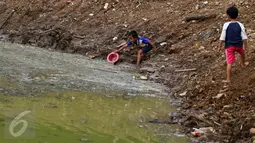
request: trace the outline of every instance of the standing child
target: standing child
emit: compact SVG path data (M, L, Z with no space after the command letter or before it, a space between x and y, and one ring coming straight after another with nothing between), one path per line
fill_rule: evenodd
M236 52L240 54L241 59L241 63L240 63L242 67L246 66L245 59L245 54L244 50L247 49L247 35L245 31L245 29L242 23L238 22L237 18L238 16L238 10L235 6L231 6L231 7L227 9L227 13L229 21L224 24L220 39L220 41L218 49L220 51L223 42L225 42L225 49L227 65L227 69L226 74L227 72L227 78L226 82L229 83L230 83L231 79L231 71L232 65L236 59L235 56L235 54Z
M151 43L149 39L139 36L137 32L136 31L132 31L128 33L128 40L129 40L126 44L122 46L116 51L114 52L118 52L130 46L135 46L133 47L140 49L138 50L137 59L137 65L138 67L141 61L141 57L148 52L153 49L155 51L157 50L155 46Z

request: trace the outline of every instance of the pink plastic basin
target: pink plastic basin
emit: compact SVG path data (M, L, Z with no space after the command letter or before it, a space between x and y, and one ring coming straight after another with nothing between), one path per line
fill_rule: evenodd
M107 61L111 63L116 63L119 59L119 54L114 52L110 53L107 57Z

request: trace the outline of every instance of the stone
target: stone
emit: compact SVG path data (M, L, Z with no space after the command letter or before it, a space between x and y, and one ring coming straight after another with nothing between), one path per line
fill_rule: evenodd
M149 79L145 76L140 76L140 79L145 80Z
M105 3L104 8L106 11L108 9L109 3Z
M119 38L117 37L115 37L114 36L113 41L115 41Z
M212 98L214 99L218 99L222 98L225 94L221 93L216 96Z
M162 72L166 71L165 67L166 68L163 64L160 68L161 73Z
M141 18L145 21L149 20L146 18L145 18Z
M187 91L184 92L178 95L182 96L186 96L187 95Z
M226 105L222 107L224 108L222 109L231 108L233 107L233 105Z
M144 67L140 69L140 72L145 72L154 73L155 71L155 69L150 67Z
M167 42L164 42L160 43L160 46L164 46L167 45Z
M255 141L255 136L254 137L253 135L252 140Z
M206 1L202 1L204 2L200 2L200 4L206 5L210 2Z
M87 138L81 138L80 141L85 142L89 141L88 140Z
M197 11L199 9L199 5L196 5L195 8Z
M255 135L255 128L251 128L250 131L251 134Z
M159 44L167 41L167 37L165 36L161 36L155 39L155 43Z

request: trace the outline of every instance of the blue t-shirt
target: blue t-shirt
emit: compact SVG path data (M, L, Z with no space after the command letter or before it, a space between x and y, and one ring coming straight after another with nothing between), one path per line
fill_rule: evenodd
M149 39L142 37L139 36L137 42L134 42L128 41L127 45L128 43L128 46L136 46L140 48L149 47L150 46L149 43L150 42Z
M224 24L222 32L220 39L221 40L225 41L225 48L229 48L231 46L238 47L242 47L243 45L243 40L247 39L247 35L245 31L245 29L242 23L238 22L228 22Z

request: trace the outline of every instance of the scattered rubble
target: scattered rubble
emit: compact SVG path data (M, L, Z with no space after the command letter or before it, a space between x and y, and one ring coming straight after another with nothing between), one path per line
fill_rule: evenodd
M126 40L126 35L127 31L134 29L138 30L143 36L152 36L152 42L156 43L158 49L157 54L142 62L142 67L149 63L152 70L146 71L149 77L142 77L145 79L152 79L167 86L172 89L174 97L183 99L178 115L180 119L179 124L183 125L187 134L190 134L192 128L212 127L217 132L207 137L203 140L227 143L233 142L244 143L251 142L251 138L249 130L254 127L255 123L254 111L255 89L254 74L255 60L254 23L251 19L255 19L255 2L251 0L236 0L235 2L240 12L240 21L243 22L247 30L249 47L246 49L247 59L250 63L245 69L239 68L237 63L233 68L233 81L231 86L226 86L221 82L225 77L225 59L224 52L216 52L220 31L226 19L225 11L230 1L215 1L211 0L205 1L185 1L174 0L170 2L162 1L147 1L143 0L137 1L121 1L117 0L113 1L75 0L68 4L62 1L49 0L47 2L36 0L32 3L28 1L15 0L17 1L4 1L0 2L0 35L7 35L0 39L18 43L34 45L44 48L60 50L65 52L82 54L87 56L96 54L98 59L105 59L109 52L116 50L116 46ZM135 64L137 50L126 49L125 51L120 52L122 61ZM188 94L182 97L178 93L188 90Z

